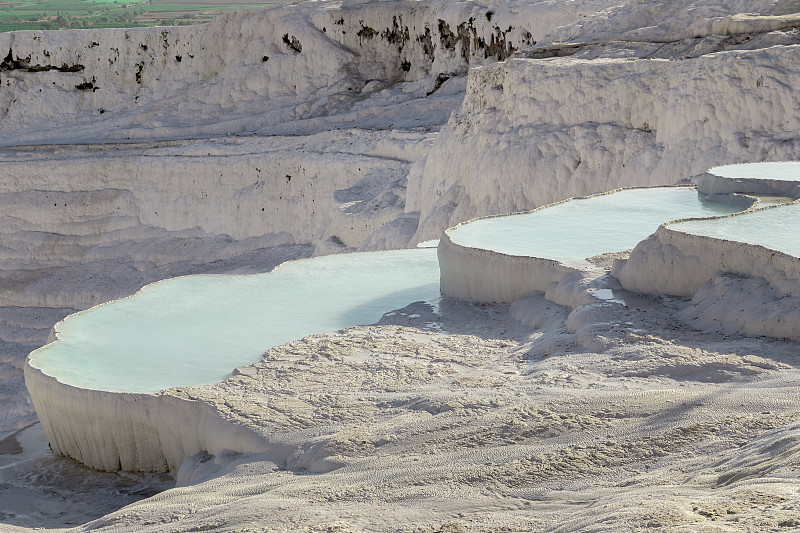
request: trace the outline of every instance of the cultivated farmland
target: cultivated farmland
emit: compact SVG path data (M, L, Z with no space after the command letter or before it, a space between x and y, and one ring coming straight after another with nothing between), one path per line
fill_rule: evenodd
M83 28L99 28L185 25L206 22L219 13L225 11L251 9L292 2L288 0L256 1L240 0L131 0L127 1L113 0L17 0L8 2L0 2L0 32L20 30Z

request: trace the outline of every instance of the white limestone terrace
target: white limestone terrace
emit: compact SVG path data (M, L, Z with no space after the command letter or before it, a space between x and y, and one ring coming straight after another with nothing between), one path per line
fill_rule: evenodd
M691 217L715 216L740 211L743 207L708 201L693 188L652 188L624 190L561 202L526 213L475 219L459 225L446 231L438 246L443 294L486 302L512 302L534 291L547 291L570 275L595 268L586 258L631 249L666 221Z
M147 283L183 274L263 272L288 259L346 251L405 248L417 230L418 212L406 209L406 191L418 189L426 155L439 130L462 100L469 66L503 58L537 40L556 27L603 8L608 2L573 2L566 8L547 2L502 5L392 2L317 2L221 16L211 23L195 27L21 32L0 35L0 146L0 257L0 436L25 427L37 419L21 379L24 356L47 340L49 327L69 313L131 294Z
M46 341L50 327L68 313L132 293L158 278L202 272L260 272L286 259L350 250L407 247L472 217L533 209L565 198L631 186L674 184L728 162L792 160L800 153L795 112L798 107L797 3L792 0L558 1L514 2L312 2L249 15L230 15L203 27L120 31L30 32L2 36L0 95L0 194L13 214L0 223L0 384L0 438L37 421L21 379L24 356ZM750 522L755 530L793 526L796 492L795 467L773 456L771 445L790 446L796 413L795 344L760 338L725 339L680 328L668 308L649 315L631 307L598 303L575 310L566 331L564 310L542 299L534 334L511 319L489 320L496 307L458 306L449 331L421 339L417 329L380 326L322 336L273 350L252 376L239 375L215 387L171 391L191 405L186 416L216 435L216 417L249 422L243 438L275 429L277 443L257 461L246 456L223 468L227 454L194 456L198 482L99 519L83 529L156 531L260 525L262 529L444 529L505 527L512 530L589 529L601 518L609 530L652 527L702 529L714 517L734 528ZM23 494L35 483L53 501L41 519L17 516L9 523L61 528L67 499L77 524L110 512L82 515L92 498L51 476L36 462L0 492ZM330 469L336 460L350 465L342 477L295 475L307 468ZM786 491L758 477L766 463L771 479L786 474ZM590 397L598 412L585 411L586 392L600 388L617 393ZM730 468L725 489L716 484L720 469ZM597 427L623 428L610 438ZM547 432L547 451L544 456L538 439ZM285 394L293 386L303 387L304 395ZM285 371L291 382L272 379Z
M50 343L31 353L26 362L25 382L53 450L100 470L175 471L187 457L205 451L215 454L225 450L251 454L265 450L265 439L224 426L206 406L181 401L165 388L217 383L229 377L234 368L258 362L265 350L308 335L377 322L384 313L416 301L432 300L439 297L437 261L433 249L421 249L334 255L285 263L271 272L259 275L189 276L167 280L147 286L131 297L113 301L71 316L55 325Z
M777 161L768 163L750 163L727 165L711 168L698 180L698 185L701 191L711 194L720 193L734 193L783 196L796 199L800 197L800 161Z
M204 406L186 403L164 389L222 381L232 368L256 362L264 349L312 334L376 321L382 313L417 300L432 299L438 295L436 279L441 269L441 287L444 295L488 301L513 301L536 290L550 292L570 275L592 266L581 256L626 250L640 240L666 217L708 216L736 211L741 208L704 201L694 188L654 188L625 190L584 199L574 199L529 213L475 220L447 232L437 248L441 268L437 269L432 249L337 255L293 262L261 276L200 276L178 278L147 286L132 297L116 300L70 317L55 325L51 343L30 354L25 369L26 384L53 450L101 470L174 471L190 456L203 451L214 454L227 450L243 453L262 453L268 444L258 435L228 427Z
M486 302L512 302L534 291L542 292L548 300L576 309L595 298L614 300L613 293L602 282L604 271L590 262L635 247L628 258L626 252L615 258L610 272L626 290L693 298L691 306L680 312L682 317L699 328L733 334L762 335L779 338L800 339L800 241L797 237L800 204L785 195L796 192L800 164L793 161L718 167L710 170L698 190L677 188L632 189L559 203L529 213L476 219L447 230L438 245L442 291L446 295ZM753 193L766 195L763 205Z
M784 202L715 219L678 221L662 225L653 235L636 246L629 258L615 262L612 273L627 290L692 297L692 306L682 311L683 318L698 328L722 332L796 339L800 338L800 240L797 236L797 228L800 221L800 204L786 197ZM709 170L707 178L700 185L714 191L733 190L749 193L797 195L797 182L800 178L800 165L797 161L725 166Z
M67 314L134 293L144 285L164 278L197 273L251 273L268 271L286 260L346 250L396 248L404 245L415 229L413 217L402 225L406 173L432 142L431 131L375 131L351 129L292 137L255 137L149 143L6 148L0 151L0 370L4 385L0 389L0 417L5 433L27 426L37 420L21 377L25 355L45 343L51 326ZM443 87L439 101L445 109L454 93ZM380 229L397 218L390 231Z
M286 262L268 273L245 275L198 275L173 278L148 285L129 297L109 302L69 316L54 326L51 342L31 354L27 363L69 385L103 391L153 393L172 387L215 383L227 378L235 367L248 365L258 360L267 348L310 335L378 321L384 313L418 300L431 300L438 297L438 267L433 249L340 254Z

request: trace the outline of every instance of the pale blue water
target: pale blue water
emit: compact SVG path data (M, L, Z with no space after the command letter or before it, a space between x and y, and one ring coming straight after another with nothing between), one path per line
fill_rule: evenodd
M800 258L800 204L794 203L764 209L724 219L689 221L671 224L668 228L687 233L758 245L792 255Z
M715 167L708 170L709 173L719 176L729 178L749 178L771 180L796 181L800 181L800 162L794 161L788 162L776 162L754 163L734 164Z
M511 255L549 258L571 266L587 266L586 258L604 253L623 251L631 248L654 232L660 224L677 219L723 215L741 211L741 208L718 203L703 201L695 189L687 188L666 187L645 189L631 189L585 199L576 199L543 208L531 213L482 219L465 224L450 232L452 240L461 245L492 250Z
M354 325L375 323L386 312L420 300L430 300L439 296L439 270L435 248L335 255L289 262L266 274L240 276L220 275L188 276L166 280L146 287L134 296L113 302L67 317L59 327L60 340L33 352L31 364L65 383L84 388L124 392L155 392L166 388L219 382L228 376L234 367L256 362L268 348L315 333L329 332Z

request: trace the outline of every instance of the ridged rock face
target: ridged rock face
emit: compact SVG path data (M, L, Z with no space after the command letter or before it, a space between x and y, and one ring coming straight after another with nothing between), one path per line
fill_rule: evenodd
M438 252L441 274L441 290L444 295L458 298L475 300L481 302L510 303L535 291L547 291L550 286L559 282L568 275L578 271L550 259L508 255L487 250L463 246L453 242L449 235L445 234L439 243Z
M434 1L347 5L316 3L221 16L202 26L46 32L36 31L0 35L0 79L0 144L175 138L261 130L303 132L309 126L287 124L339 112L399 81L413 81L432 76L431 92L452 76L465 73L469 65L509 57L513 52L532 45L548 31L575 18L587 8L573 7L561 10L527 8L514 14L477 5L456 7ZM371 116L355 118L361 124Z
M63 384L34 368L26 367L26 384L33 393L36 407L54 452L71 457L97 470L151 472L176 471L186 457L205 451L216 455L226 449L252 453L263 451L265 447L263 436L222 419L211 405L191 401L179 392L154 395L138 394L119 394L79 388ZM57 390L58 394L47 394L48 390Z
M624 58L587 60L581 56L598 53L589 47L572 57L545 59L520 58L471 70L464 106L452 116L429 153L419 189L408 193L407 208L421 211L421 220L415 241L437 237L443 226L452 226L471 217L527 210L558 200L610 190L621 186L673 184L699 176L714 165L733 162L794 159L800 148L796 133L800 122L794 110L800 106L800 94L794 89L800 82L800 47L794 45L755 50L729 51L680 60Z

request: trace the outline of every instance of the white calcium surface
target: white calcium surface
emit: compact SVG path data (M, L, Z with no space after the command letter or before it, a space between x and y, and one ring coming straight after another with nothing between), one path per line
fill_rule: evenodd
M147 283L182 274L267 272L283 260L348 251L401 248L441 236L444 229L475 217L529 210L555 201L630 186L665 185L699 180L711 166L798 159L798 7L791 0L451 2L382 2L313 2L221 17L206 26L174 28L24 32L0 35L2 58L12 51L13 68L0 73L0 356L0 450L14 450L20 430L38 421L22 378L24 357L47 340L52 325L71 312L133 293ZM43 527L123 531L243 529L296 530L700 530L710 528L776 530L797 527L797 347L781 329L794 308L790 260L747 251L731 255L758 268L738 275L707 259L731 249L706 237L672 237L660 229L645 256L684 264L692 285L693 301L626 291L612 277L588 278L572 275L508 307L442 300L437 313L415 304L374 325L315 336L273 348L261 362L219 385L174 389L167 394L122 398L67 386L48 398L53 447L103 469L175 470L181 486L151 498L132 476L88 474L66 459L1 456L0 521L4 529ZM45 392L56 383L30 371L31 388Z

